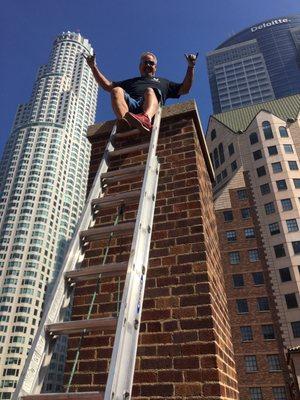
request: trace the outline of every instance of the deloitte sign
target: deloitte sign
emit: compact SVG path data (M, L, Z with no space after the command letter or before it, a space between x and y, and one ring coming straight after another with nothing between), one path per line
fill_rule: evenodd
M263 29L271 26L289 22L291 21L286 18L281 18L283 19L278 19L272 20L268 22L264 22L264 23L257 26L255 26L251 27L251 32L254 32L258 30L262 30Z

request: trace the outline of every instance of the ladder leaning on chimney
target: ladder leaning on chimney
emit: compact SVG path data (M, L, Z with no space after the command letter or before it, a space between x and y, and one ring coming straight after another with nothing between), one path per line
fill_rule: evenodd
M161 106L156 115L150 141L146 165L124 168L108 172L110 156L115 153L122 154L127 154L134 150L145 149L145 143L115 151L114 146L119 136L139 134L137 130L117 134L115 125L112 131L90 193L76 231L65 258L63 267L57 279L50 299L46 305L39 327L12 399L37 400L45 400L49 398L57 400L75 399L82 400L119 400L130 399L132 387L146 277L158 180L159 168L156 152L161 115ZM41 393L43 383L53 352L53 336L64 335L74 333L84 334L91 331L111 331L116 329L116 333L105 392L91 392ZM139 199L139 203L128 262L115 263L77 269L84 257L84 243L94 240L115 236L120 237L124 231L132 226L130 222L117 225L118 221L113 225L101 227L93 227L93 221L95 209L100 210L112 205L121 206ZM87 319L63 322L62 311L69 305L72 291L70 287L74 282L105 277L115 277L125 272L126 276L118 318L113 317L89 319L91 308ZM135 176L140 176L144 173L141 190L137 190L104 196L103 184L108 185L112 182L119 182Z

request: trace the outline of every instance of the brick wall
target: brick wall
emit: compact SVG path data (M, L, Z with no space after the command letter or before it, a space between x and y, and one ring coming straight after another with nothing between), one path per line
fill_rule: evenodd
M226 286L230 316L230 320L233 336L233 341L240 396L242 400L251 400L251 390L260 391L264 400L274 400L273 388L283 388L286 392L286 399L290 399L289 377L278 319L262 242L260 228L252 196L250 184L247 173L238 172L241 176L237 184L219 194L218 202L217 221ZM271 371L268 362L268 355L277 355L280 360L281 368L276 371ZM246 356L254 356L257 363L257 370L251 372L246 369L245 360ZM263 337L262 327L267 325L272 326L274 330L274 336L271 340ZM258 309L257 298L268 298L269 309L262 311ZM248 311L243 313L238 311L236 302L241 299L247 300ZM244 341L240 328L248 326L252 332L252 338ZM249 258L248 250L258 250L259 260L251 262ZM263 273L263 282L255 284L252 273ZM234 252L238 252L240 261L234 264L230 262L230 255ZM234 286L233 276L243 275L243 284ZM233 214L233 221L225 221L223 212L231 210ZM255 237L246 238L245 233L246 228L254 228ZM230 241L226 238L226 233L231 231L236 232L236 240ZM222 197L226 198L230 196L230 207L222 208ZM247 198L239 199L238 190L245 190ZM246 218L242 217L241 210L250 209L250 215Z
M210 179L212 175L194 103L190 102L165 108L160 132L158 155L161 166L143 311L133 391L133 398L138 400L171 398L175 400L184 399L238 399L235 368L223 278L218 245ZM73 382L72 391L90 391L104 389L113 339L112 335L92 333L84 339L77 373ZM114 278L102 281L93 312L93 317L111 316L117 309L118 285L123 283ZM90 172L90 184L95 174L111 127L111 122L93 127L89 132L92 145L92 156ZM84 319L95 285L94 280L76 285L72 319ZM107 262L127 261L131 242L131 236L112 240ZM89 244L83 266L93 265L103 259L105 240ZM110 169L144 163L146 155L144 151L112 160ZM110 187L108 193L132 190L141 187L141 180L131 179L121 184ZM66 380L73 362L79 335L72 335L69 340ZM96 225L112 223L116 210L111 209L103 211L96 220ZM148 138L142 136L119 142L118 146L122 147L144 142ZM132 221L135 216L136 204L125 208L124 221Z

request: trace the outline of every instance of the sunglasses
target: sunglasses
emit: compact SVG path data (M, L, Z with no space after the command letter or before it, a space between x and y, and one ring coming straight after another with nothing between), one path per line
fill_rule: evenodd
M155 65L155 62L153 61L148 60L144 60L143 63L144 65L148 65L153 66Z

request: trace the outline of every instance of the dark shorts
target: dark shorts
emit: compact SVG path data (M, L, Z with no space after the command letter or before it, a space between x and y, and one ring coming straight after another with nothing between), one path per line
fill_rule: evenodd
M129 109L129 111L135 114L138 114L143 112L143 109L144 97L140 97L135 99L130 96L125 90L124 93L124 97ZM161 91L158 89L154 88L155 93L158 100L159 102L161 99Z

